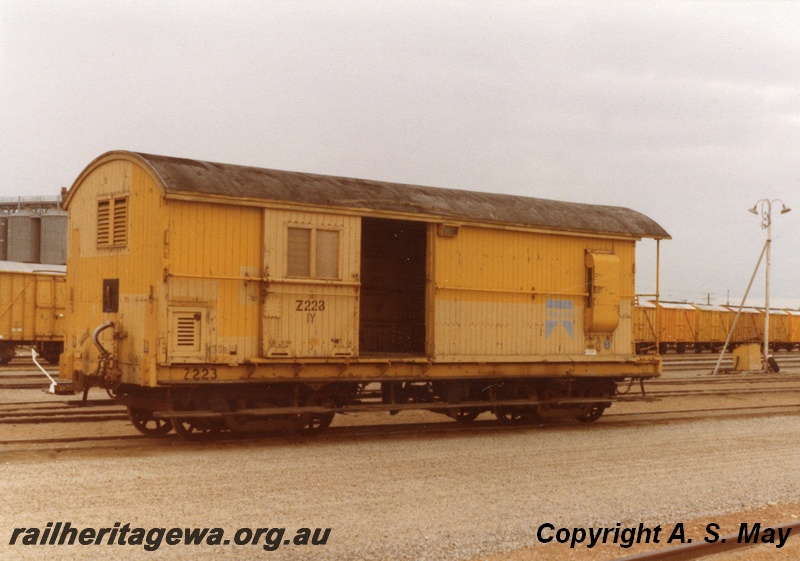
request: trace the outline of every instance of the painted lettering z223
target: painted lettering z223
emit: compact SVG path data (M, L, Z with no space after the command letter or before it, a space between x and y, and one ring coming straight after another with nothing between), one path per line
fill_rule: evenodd
M296 306L295 311L305 312L312 311L312 312L321 311L319 312L325 311L325 300L295 300Z
M217 370L213 367L209 368L205 367L200 368L196 367L191 368L184 368L184 380L217 380Z

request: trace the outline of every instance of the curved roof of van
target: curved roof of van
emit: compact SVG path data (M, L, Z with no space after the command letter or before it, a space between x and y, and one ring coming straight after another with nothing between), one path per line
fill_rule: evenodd
M187 198L237 204L258 204L266 206L271 202L295 204L310 207L327 207L388 213L419 215L420 221L480 222L546 229L640 238L670 239L669 234L658 224L647 216L627 208L567 202L521 196L429 187L333 176L259 168L124 151L113 151L102 155L93 161L76 180L65 201L65 209L84 177L97 167L109 161L122 159L131 160L149 170L160 183L166 198Z

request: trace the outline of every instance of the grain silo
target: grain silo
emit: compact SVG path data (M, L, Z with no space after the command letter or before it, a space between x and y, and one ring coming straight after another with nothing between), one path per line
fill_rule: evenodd
M8 216L8 236L7 257L9 261L33 263L38 263L40 255L40 216L30 211L22 210Z
M7 255L8 225L7 216L3 215L4 216L0 216L0 260L4 261L7 260Z
M67 212L57 209L50 209L41 216L40 249L40 263L51 264L66 265L67 239Z

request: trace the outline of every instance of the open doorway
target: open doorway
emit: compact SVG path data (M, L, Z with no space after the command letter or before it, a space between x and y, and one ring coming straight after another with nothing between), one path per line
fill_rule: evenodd
M427 227L426 223L372 218L363 218L361 238L361 279L359 344L361 355L392 354L425 355L425 315Z

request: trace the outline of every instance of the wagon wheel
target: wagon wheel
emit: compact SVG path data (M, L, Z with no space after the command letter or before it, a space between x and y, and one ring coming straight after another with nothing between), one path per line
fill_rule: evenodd
M59 364L60 354L49 354L44 356L45 359L49 364L53 365L57 365Z
M311 413L299 415L297 428L295 429L298 434L306 436L314 436L319 434L329 427L334 417L335 413ZM329 408L333 408L337 406L336 395L325 388L321 388L311 393L305 402L305 406L319 406Z
M606 408L602 403L593 403L585 406L579 414L574 417L577 421L585 423L591 423L597 421L603 414Z
M0 365L4 365L9 363L16 355L16 350L14 345L5 344L0 344Z
M465 425L470 424L477 418L480 413L480 410L471 408L461 408L451 411L450 416L459 424Z
M527 411L518 407L506 407L500 406L495 409L495 416L502 425L509 426L520 426L530 424L534 416L530 411Z
M158 419L153 417L152 411L128 407L128 413L132 424L139 432L147 436L162 436L168 434L174 428L168 419Z
M171 422L176 434L185 440L192 441L200 441L212 439L220 434L220 429L214 425L211 421L205 419L193 418L172 418Z

